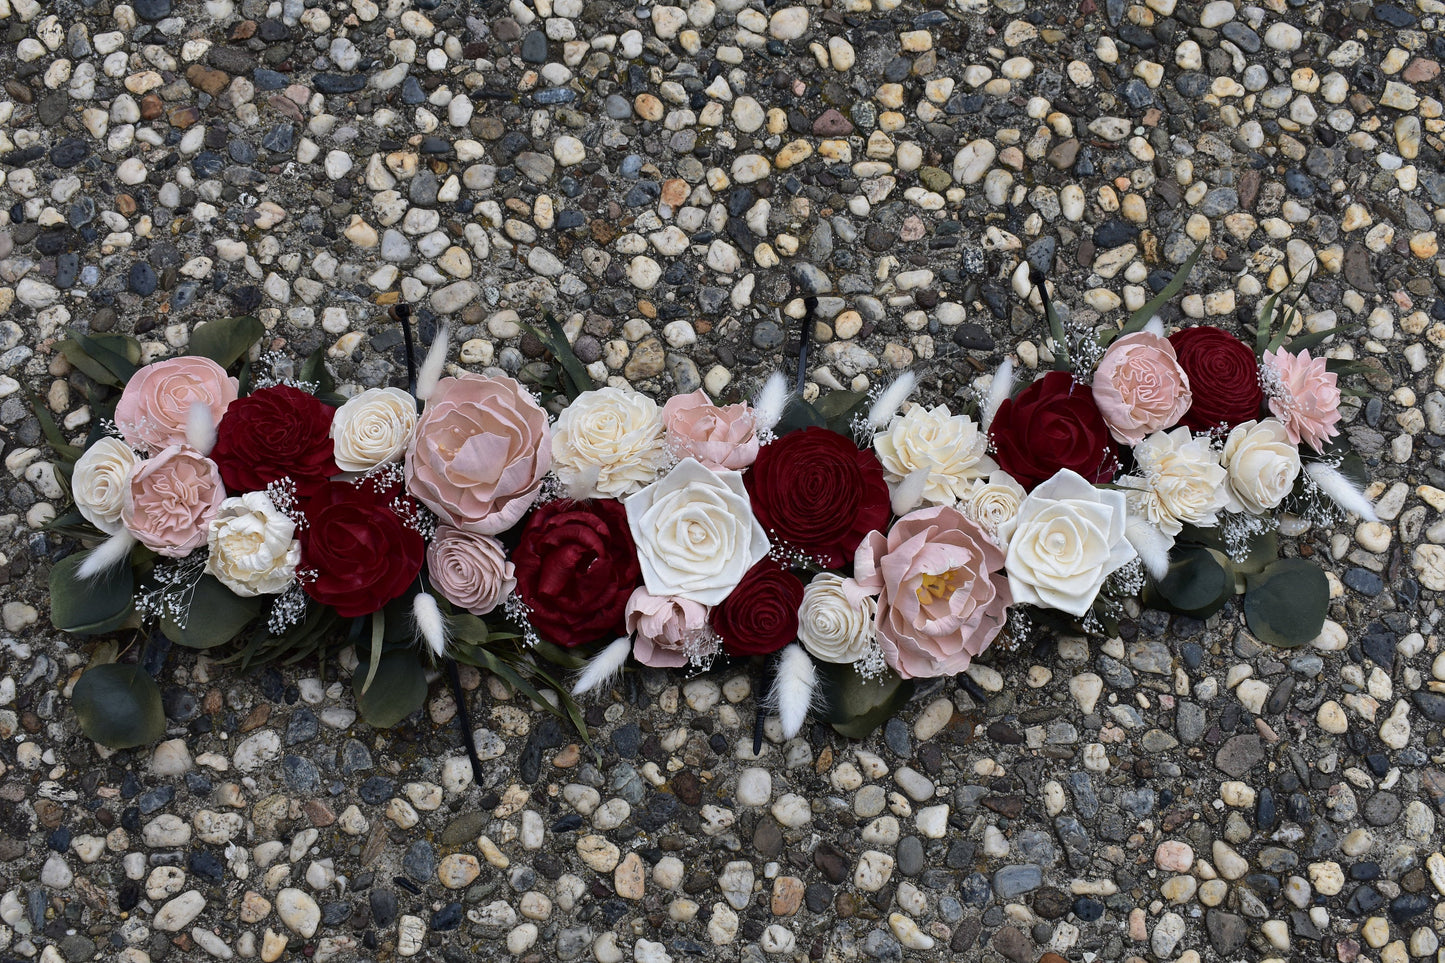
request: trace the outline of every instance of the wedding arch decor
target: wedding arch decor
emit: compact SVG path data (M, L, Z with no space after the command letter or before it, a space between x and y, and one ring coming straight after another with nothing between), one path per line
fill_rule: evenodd
M476 665L587 733L574 698L608 685L629 661L687 674L724 659L757 659L767 668L767 703L791 738L814 712L847 736L864 737L906 702L915 679L959 674L988 649L1018 644L1044 628L1112 635L1126 599L1204 619L1239 593L1248 630L1273 646L1302 645L1320 633L1331 595L1324 571L1279 539L1281 517L1326 527L1348 511L1370 519L1363 466L1340 435L1341 399L1358 364L1319 353L1332 332L1298 333L1299 317L1275 295L1261 306L1252 343L1207 324L1167 329L1154 313L1180 290L1193 258L1158 296L1114 330L1074 331L1055 307L1044 279L1021 267L1014 286L1043 309L1047 371L1019 371L1007 357L960 411L919 397L911 371L867 395L837 390L803 400L812 299L805 299L796 379L775 372L750 399L723 403L700 390L658 401L623 385L594 386L554 319L534 329L556 359L554 384L529 386L500 373L444 375L449 341L445 326L418 367L406 306L391 309L406 331L408 388L337 387L320 351L300 364L253 350L265 332L253 317L212 320L193 331L188 354L140 364L141 346L126 335L72 333L57 349L94 382L90 434L67 439L40 404L34 405L75 505L52 525L90 547L59 560L50 574L52 624L67 633L101 639L70 697L84 733L111 748L159 740L165 723L146 648L169 644L200 650L241 669L355 649L354 690L362 717L377 727L393 726L423 706L432 672L450 677L469 733L456 664Z

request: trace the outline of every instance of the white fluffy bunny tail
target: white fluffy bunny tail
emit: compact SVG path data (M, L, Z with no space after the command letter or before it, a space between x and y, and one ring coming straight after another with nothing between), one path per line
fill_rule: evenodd
M1146 323L1143 331L1161 338L1165 337L1165 330L1163 321L1160 316L1156 315Z
M987 394L983 401L980 412L981 425L987 431L1001 404L1010 397L1014 379L1014 366L1011 358L1005 357L994 374Z
M413 618L418 636L423 641L434 658L440 659L445 655L450 635L449 626L434 596L426 592L418 592L413 601Z
M1361 490L1334 467L1322 462L1313 462L1305 465L1305 470L1316 486L1344 510L1357 515L1364 521L1374 522L1379 520L1372 506Z
M868 424L875 431L881 431L887 428L893 418L907 401L918 385L918 377L911 371L905 371L896 378L879 396L870 408L868 415Z
M93 580L128 559L132 550L137 543L136 539L128 530L122 529L91 550L76 571L78 578L84 581Z
M616 639L591 659L583 669L572 689L573 696L580 696L602 688L610 684L621 672L631 651L632 645L630 637L623 636Z
M416 397L424 402L429 399L442 375L449 346L449 324L444 322L439 328L426 357L420 369L417 380Z
M790 395L785 378L781 372L774 371L768 378L753 400L753 405L755 430L759 433L770 433L781 420L790 400Z
M1175 540L1151 524L1145 519L1135 515L1129 515L1126 524L1126 538L1135 550L1148 573L1156 580L1161 580L1167 575L1169 564L1169 555Z
M187 411L186 436L187 444L205 456L210 454L216 441L216 426L209 406L201 402L194 402Z
M798 643L792 643L783 649L780 655L768 701L779 713L784 738L793 738L800 732L809 712L813 708L817 694L817 673L812 659Z

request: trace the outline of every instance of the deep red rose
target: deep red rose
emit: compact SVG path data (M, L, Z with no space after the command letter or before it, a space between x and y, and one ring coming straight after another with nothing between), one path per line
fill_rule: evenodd
M1110 482L1118 471L1118 451L1105 420L1095 404L1090 388L1075 381L1071 373L1052 371L1000 405L989 430L997 463L1028 491L1063 469L1072 470L1091 482Z
M534 510L527 518L512 558L515 567L516 593L530 609L530 621L542 637L558 645L572 647L625 633L625 610L628 599L641 580L641 571L623 505L615 499L584 501L554 500Z
M330 428L336 409L319 401L315 396L288 385L278 385L259 390L230 404L217 427L217 440L210 457L217 463L228 494L236 495L265 488L269 483L288 477L294 481L299 495L306 496L339 472L334 460Z
M721 638L725 652L734 656L764 655L775 652L796 639L798 630L798 612L804 598L804 586L800 579L775 561L766 558L752 567L726 599L711 611L711 625Z
M1189 378L1194 401L1179 423L1196 433L1203 433L1222 426L1227 429L1259 417L1264 400L1259 378L1259 367L1255 352L1233 335L1217 327L1202 325L1181 330L1168 337L1177 354L1179 364Z
M789 433L762 448L744 479L755 515L773 541L798 549L817 559L824 568L839 568L851 562L855 549L869 531L886 529L891 514L890 497L881 464L871 448L862 450L849 438L821 427L811 427Z
M320 484L302 504L306 524L300 529L302 585L309 596L323 604L332 606L343 618L371 614L405 593L421 569L426 547L421 534L397 513L396 505L412 502L397 486L386 488L374 482L331 481Z

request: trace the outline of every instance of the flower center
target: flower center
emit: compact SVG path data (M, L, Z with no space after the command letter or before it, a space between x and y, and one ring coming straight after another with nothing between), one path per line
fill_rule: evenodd
M949 569L942 573L936 574L924 574L920 579L920 584L916 592L920 604L925 606L949 598L958 587L959 569Z

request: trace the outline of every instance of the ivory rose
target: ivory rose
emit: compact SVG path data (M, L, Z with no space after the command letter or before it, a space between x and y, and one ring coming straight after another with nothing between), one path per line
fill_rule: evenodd
M973 420L963 415L953 415L944 404L928 408L915 404L905 414L894 417L886 430L873 436L873 447L883 467L890 490L895 491L902 482L915 472L925 472L921 503L928 506L954 505L965 498L974 480L997 469L997 464L987 454L988 437Z
M221 366L208 358L197 356L182 356L151 363L140 368L127 382L115 409L114 420L124 440L134 448L152 455L169 446L187 443L186 428L192 406L199 403L209 411L212 426L218 425L230 404L238 399L238 379L228 376Z
M515 587L515 571L501 543L492 536L478 534L448 525L441 525L427 548L427 571L433 587L450 602L477 616L490 613L505 601Z
M879 592L876 619L877 640L887 663L904 678L954 675L967 669L973 657L984 651L1003 628L1013 596L1001 572L1005 558L979 526L954 507L928 507L903 516L887 533L871 532L858 547L854 562L856 583L864 589Z
M401 459L405 454L418 421L416 401L410 394L400 388L389 387L367 389L344 403L336 412L330 428L336 465L343 472L364 473L380 465Z
M1064 469L1035 488L1020 504L1018 514L1000 526L999 535L1008 544L1005 566L1014 601L1055 609L1078 617L1088 612L1107 577L1137 556L1126 537L1127 505L1124 491L1097 489L1076 472Z
M543 479L551 465L551 437L545 412L519 383L512 378L465 374L439 381L418 423L405 459L406 489L450 525L480 534L499 534L513 527L535 502Z
M122 519L126 528L142 544L162 555L183 558L206 543L209 525L220 509L226 493L216 464L194 449L181 445L173 445L137 465L130 475L122 507Z
M1120 484L1135 490L1127 493L1129 504L1165 535L1178 536L1184 524L1207 527L1217 524L1217 512L1226 506L1228 495L1225 485L1227 473L1220 465L1218 453L1211 447L1206 436L1194 437L1186 426L1171 431L1154 433L1135 446L1134 455L1138 473L1120 478Z
M1282 349L1264 354L1262 369L1269 409L1286 428L1290 441L1298 445L1302 440L1321 453L1331 438L1338 434L1340 394L1337 374L1327 371L1327 359L1321 357L1311 358L1308 349L1296 355Z
M1226 439L1220 462L1227 472L1225 489L1229 499L1227 507L1232 511L1264 514L1275 509L1292 490L1301 471L1301 460L1297 446L1291 442L1286 427L1274 418L1242 423L1235 427Z
M661 411L654 401L638 392L611 386L581 393L559 415L552 433L552 458L558 478L576 498L599 497L621 497L637 491L654 480L668 462Z
M995 542L999 544L998 530L1003 523L1016 515L1020 504L1026 495L1024 489L1006 471L998 470L991 473L986 480L976 479L966 497L959 507L968 517L979 525Z
M720 406L713 403L705 391L699 389L691 393L672 396L663 406L662 413L667 447L677 459L691 457L710 470L742 471L752 464L758 454L760 443L756 435L753 412L747 404Z
M124 529L122 518L122 508L130 474L140 460L132 448L116 438L107 436L99 439L84 452L75 464L71 484L72 492L77 508L86 520L107 534L113 535Z
M209 551L205 569L236 595L246 597L281 593L293 582L301 551L300 543L295 537L295 522L277 508L264 492L250 492L241 496L226 498L211 523L207 539Z
M798 617L798 639L813 657L830 663L851 664L862 659L875 639L877 600L854 580L834 573L822 573L815 576L805 589Z
M690 662L688 647L701 641L708 628L709 607L693 600L672 596L655 596L640 586L632 594L627 603L625 614L627 632L633 636L633 655L640 663L656 668L678 668Z
M1142 331L1113 340L1101 359L1092 379L1093 398L1114 439L1120 443L1135 445L1148 434L1174 426L1192 405L1192 394L1188 377L1178 363L1175 349L1168 340L1152 333Z
M754 515L740 473L728 471L714 473L689 457L663 477L625 500L628 522L648 592L657 597L674 596L711 606L722 602L747 572L769 552L772 544Z

